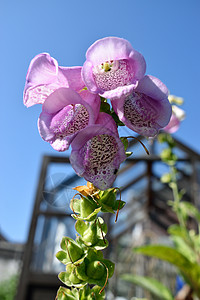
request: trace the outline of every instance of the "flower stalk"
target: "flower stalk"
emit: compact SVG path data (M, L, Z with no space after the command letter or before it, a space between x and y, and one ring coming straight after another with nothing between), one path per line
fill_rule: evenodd
M55 255L66 267L66 271L59 274L60 280L71 289L61 287L57 294L57 300L75 299L80 300L105 299L105 294L104 290L114 271L114 263L103 258L102 250L109 245L105 238L107 227L102 218L98 217L98 213L116 213L115 223L118 217L119 211L125 204L120 195L120 200L116 200L118 188L112 188L120 166L132 152L126 152L128 145L128 138L119 138L118 126L126 126L135 132L148 137L153 137L158 134L159 130L167 125L170 119L172 111L168 98L168 89L159 79L151 75L145 75L146 63L143 55L134 49L128 40L116 37L107 37L96 41L86 51L86 60L82 67L61 67L56 60L47 53L42 53L33 58L28 69L24 91L24 104L28 107L37 104L42 104L42 111L38 120L38 129L42 139L51 145L54 150L61 152L71 148L70 162L77 175L84 178L88 182L87 186L75 187L78 193L72 199L70 205L73 212L72 216L76 221L75 227L78 233L76 241L64 236L61 242L61 250ZM139 140L148 155L149 153L144 144ZM110 98L111 106L106 100Z

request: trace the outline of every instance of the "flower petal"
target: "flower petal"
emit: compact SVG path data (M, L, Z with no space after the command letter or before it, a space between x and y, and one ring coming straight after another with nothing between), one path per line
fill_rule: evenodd
M179 106L173 105L172 106L172 115L170 120L167 126L165 128L164 126L164 131L169 132L167 133L172 133L176 132L179 128L180 126L180 122L185 119L185 111L178 107Z
M123 95L126 95L130 93L136 88L137 84L138 83L133 83L135 84L126 85L118 87L115 89L101 93L100 94L102 97L112 100L121 98Z
M50 129L51 122L52 118L52 115L44 112L42 112L39 117L38 122L38 129L41 136L45 141L49 142L54 140L54 134Z
M151 75L146 75L139 81L135 91L138 92L142 93L154 99L159 100L165 99L168 95L169 93L167 87L157 78Z
M48 97L44 103L42 108L43 112L50 113L48 114L53 114L57 112L67 105L76 104L81 104L86 107L89 112L90 116L90 122L95 123L94 116L91 106L85 101L82 98L79 94L70 88L67 88L61 87L54 92Z
M29 107L35 104L43 104L47 97L57 89L61 87L70 87L76 91L79 91L85 87L85 85L82 79L81 74L82 67L59 67L57 61L53 58L47 53L42 53L33 58L31 62L28 70L24 92L24 104Z
M93 66L91 62L89 61L85 61L85 63L83 65L82 72L82 76L83 80L85 83L89 91L91 91L93 93L103 93L103 90L97 87L96 83L94 79L93 72Z
M89 104L89 105L92 109L94 118L94 120L96 120L99 114L101 102L100 96L99 95L90 93L88 90L82 90L79 94L84 101Z
M59 69L63 74L66 79L67 83L68 81L68 86L74 90L78 92L84 88L85 87L85 83L83 82L81 74L82 68L83 67L77 66L75 67L59 67Z
M24 104L29 107L35 104L43 103L48 95L53 91L54 91L58 83L58 62L47 53L42 53L33 58L30 64L27 74L26 78L26 82L24 92Z
M97 111L85 101L82 98L78 93L69 88L59 88L47 98L43 105L43 109L41 114L39 118L38 125L39 132L41 136L45 141L49 142L54 149L58 151L64 151L68 149L71 142L78 132L87 126L94 123L97 117L98 111ZM90 96L90 93L86 91L84 94L85 99ZM92 95L93 98L96 99L98 95ZM97 103L97 109L101 105ZM88 102L92 102L90 98ZM95 104L93 100L93 105Z
M119 118L127 127L140 134L146 136L152 137L156 135L161 128L165 127L168 123L170 119L171 115L171 106L168 100L168 91L165 85L158 79L152 76L145 76L138 84L137 88L130 94L122 97L120 99L116 99L112 101L113 108L117 114Z
M93 65L97 65L102 63L103 62L113 60L128 59L130 55L134 56L132 52L134 52L134 49L133 49L131 44L126 40L122 38L114 37L106 37L98 40L89 47L86 53L86 59L91 62L92 62Z
M95 124L98 124L104 126L104 127L109 129L110 130L117 136L119 136L117 127L115 122L112 117L108 114L104 112L100 112L96 121Z
M54 150L61 152L68 150L72 139L74 138L72 137L67 136L65 137L57 137L54 141L50 143Z
M92 125L94 126L89 126L81 131L74 139L71 144L72 148L70 159L71 164L75 171L78 175L83 177L87 180L91 182L97 187L102 190L104 190L111 187L116 177L117 171L120 165L126 158L124 147L122 143L118 137L113 132L106 128L100 125Z
M167 126L163 128L165 132L169 133L171 134L175 132L179 129L180 125L180 121L173 113L171 117L171 118Z
M121 38L113 37L107 37L97 41L90 46L86 54L86 61L83 66L82 72L82 76L85 83L88 89L93 93L98 93L107 98L119 97L127 92L131 89L136 87L137 81L141 79L144 75L146 70L146 63L143 56L139 52L135 50L127 40ZM135 85L129 89L128 87L129 85Z

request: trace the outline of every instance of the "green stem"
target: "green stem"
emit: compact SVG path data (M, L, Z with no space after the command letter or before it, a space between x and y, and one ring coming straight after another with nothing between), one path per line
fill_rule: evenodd
M172 190L173 193L174 205L173 207L176 214L177 214L178 220L181 226L181 227L186 228L186 225L181 212L179 208L179 204L181 199L180 196L177 183L176 170L177 169L173 166L170 167L171 171L171 178L172 178L170 186Z

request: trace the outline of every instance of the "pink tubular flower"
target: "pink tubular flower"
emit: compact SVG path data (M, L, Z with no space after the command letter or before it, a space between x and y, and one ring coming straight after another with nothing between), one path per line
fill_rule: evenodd
M27 74L26 78L26 82L24 90L24 104L28 107L37 104L43 104L47 97L56 90L61 87L69 87L76 91L79 91L83 89L85 85L82 80L81 75L81 71L82 67L60 67L55 59L51 57L48 53L42 53L33 58L30 64Z
M185 111L178 107L179 106L173 105L172 106L172 115L170 120L167 126L163 128L165 132L170 133L170 134L174 133L179 129L181 121L185 119Z
M138 52L132 48L131 44L126 40L121 38L113 37L107 37L97 41L88 48L86 55L86 61L83 66L82 72L82 76L85 83L89 91L93 93L97 93L106 98L112 98L116 97L118 98L122 95L127 93L133 90L137 86L137 82L144 76L146 68L146 64L144 59L142 55Z
M42 107L42 112L39 117L38 124L39 133L44 140L50 143L53 148L58 151L64 151L68 149L71 142L78 132L89 125L94 124L98 116L99 111L100 107L100 96L92 94L85 90L81 91L80 94L74 91L70 88L63 88L58 89L49 96L47 98L44 103Z
M110 123L114 122L109 115L108 119L105 113L99 114L101 115L98 119L99 124L96 124L92 126L89 126L81 131L74 139L71 144L72 149L70 159L71 164L75 171L79 176L84 177L88 181L92 182L98 189L104 190L111 187L116 177L116 175L120 165L126 158L124 147L121 141L115 131L115 125ZM104 117L107 118L105 124L103 121Z
M158 79L152 76L148 75L140 80L137 87L135 88L133 92L123 96L119 99L114 99L112 102L113 108L121 121L129 128L138 133L145 136L152 137L156 135L161 128L165 127L168 123L170 119L171 115L171 105L168 100L168 90L166 86Z

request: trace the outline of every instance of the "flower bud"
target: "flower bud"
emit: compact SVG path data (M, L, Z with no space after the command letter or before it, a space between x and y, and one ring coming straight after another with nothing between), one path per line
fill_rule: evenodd
M95 220L94 222L92 222L88 229L84 232L83 237L84 238L82 238L84 242L86 242L88 246L93 245L95 245L96 244L98 240L97 233L97 224Z
M83 254L83 251L79 245L74 241L70 238L66 237L65 236L62 240L61 244L61 248L67 252L70 260L72 263L75 262L81 258Z
M91 261L87 267L87 269L86 273L90 278L97 279L97 280L101 278L105 275L106 270L104 265L99 261L92 261L92 263Z
M76 273L76 269L75 266L72 270L72 271L69 276L69 279L72 284L78 284L82 281L77 277Z
M81 209L80 214L81 212L81 217L86 218L96 209L96 204L90 201L86 198L82 197L81 199L81 203L80 205Z
M99 201L99 202L104 204L110 207L113 207L114 203L114 202L116 199L116 194L115 189L110 189L105 191L104 191L102 196Z

